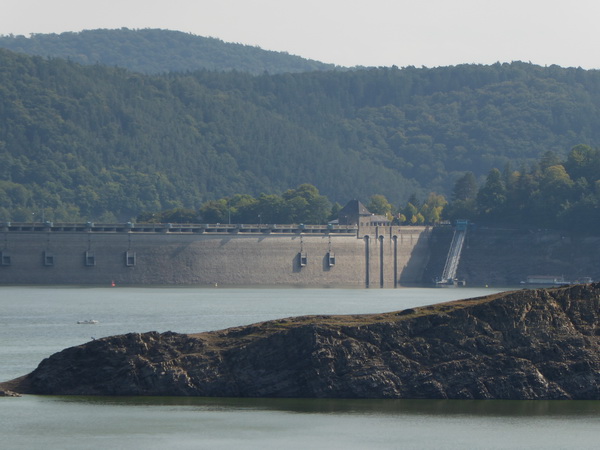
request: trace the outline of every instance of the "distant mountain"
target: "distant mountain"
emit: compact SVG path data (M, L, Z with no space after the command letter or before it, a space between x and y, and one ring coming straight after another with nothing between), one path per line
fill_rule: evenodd
M30 37L9 35L0 37L0 47L25 54L49 57L59 57L83 64L100 64L125 68L129 70L149 74L196 71L202 69L218 71L238 71L254 74L271 73L269 74L332 70L337 66L279 52L262 50L258 47L226 42L215 38L202 37L182 32L157 29L148 29L134 30L124 28L111 30L107 29L88 30L80 32L67 32L59 34L34 34Z
M562 156L579 143L597 147L600 143L600 72L517 63L434 68L393 68L254 75L237 71L219 72L207 71L146 75L98 64L84 66L63 59L29 56L0 49L0 220L30 220L33 214L57 221L79 219L102 221L131 219L144 211L156 211L180 207L197 208L205 201L238 194L276 194L309 182L332 201L342 204L353 198L366 202L372 194L381 194L397 205L415 194L423 200L432 191L449 196L456 180L469 170L482 181L493 166L506 173L536 164L547 151Z

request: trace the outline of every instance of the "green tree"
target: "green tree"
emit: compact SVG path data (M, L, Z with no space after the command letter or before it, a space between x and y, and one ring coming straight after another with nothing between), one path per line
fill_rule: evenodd
M500 219L507 200L506 194L507 194L500 171L497 169L492 169L487 176L485 184L479 191L477 195L477 205L479 212L483 218L492 219Z
M427 199L421 208L420 212L423 217L424 223L429 224L436 224L440 222L444 208L448 203L443 195L439 195L435 193L430 193Z
M412 205L418 209L421 205L421 202L415 193L412 193L408 199L407 203L408 203Z
M268 195L266 194L260 194L257 199L254 211L256 215L254 223L261 223L263 224L268 223L272 224L281 223L291 223L288 219L285 202L281 196L273 194Z
M235 194L228 202L229 213L231 216L232 223L255 223L257 216L257 200L253 197L247 194Z
M402 210L401 214L405 217L405 223L408 224L413 224L411 225L417 224L418 220L418 216L419 212L417 207L411 203L409 202Z
M511 188L507 194L507 201L508 207L505 211L505 216L508 221L515 223L538 225L537 220L536 199L539 194L539 174L536 168L533 172L527 173L523 170L519 173Z
M476 199L478 191L477 181L475 175L469 171L456 180L452 192L451 202L443 210L443 218L453 221L457 219L473 219L476 215Z
M195 210L183 208L176 208L169 210L165 211L160 214L160 221L163 223L197 223L199 214Z
M548 167L543 171L540 183L540 189L536 198L536 220L539 225L547 227L556 227L559 216L565 213L570 208L570 203L573 199L571 194L574 186L573 182L563 166L561 164Z
M211 201L207 202L201 206L200 211L200 216L205 223L227 223L229 215L228 210L228 204L226 199L219 199L221 200Z
M559 157L555 152L551 151L546 151L542 156L539 163L542 170L544 170L549 167L556 165L561 164L561 161Z
M374 214L386 216L390 220L392 216L393 207L384 195L376 194L371 196L368 205L366 206L369 211Z
M593 182L600 177L600 149L594 149L586 145L579 145L572 148L564 165L572 179L585 178L589 182Z
M574 183L564 167L565 166L559 164L559 165L550 166L544 170L541 182L541 189L546 195L554 199L567 198L569 195L574 185Z
M341 206L338 202L334 202L331 208L331 211L329 215L328 220L333 220L337 219L339 215L339 212L342 208L342 204Z
M281 196L285 202L286 215L290 223L296 223L300 222L312 224L322 224L327 222L331 209L331 204L327 198L321 195L316 187L310 184L303 184L294 189L288 190Z
M476 178L472 171L467 172L461 177L456 181L452 193L452 201L465 201L475 199L478 191L478 187Z

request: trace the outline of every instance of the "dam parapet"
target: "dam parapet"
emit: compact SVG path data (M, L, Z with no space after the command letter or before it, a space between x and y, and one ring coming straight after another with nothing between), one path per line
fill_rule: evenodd
M133 223L101 224L96 224L92 222L82 223L58 223L50 222L28 223L19 223L5 222L0 224L0 231L9 232L80 232L103 233L190 233L194 234L211 233L277 233L298 234L302 233L323 234L331 233L357 235L358 230L357 226L331 225L278 224L184 224L162 223L145 223L137 224Z

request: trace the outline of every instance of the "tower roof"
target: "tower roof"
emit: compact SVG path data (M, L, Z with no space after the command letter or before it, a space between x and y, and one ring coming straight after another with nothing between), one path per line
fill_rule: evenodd
M349 216L370 216L371 212L358 200L355 199L348 202L339 212L340 216L344 215Z

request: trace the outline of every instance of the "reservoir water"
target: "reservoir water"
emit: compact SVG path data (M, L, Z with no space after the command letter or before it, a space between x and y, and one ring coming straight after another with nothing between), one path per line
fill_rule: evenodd
M0 449L130 449L134 448L217 449L241 448L280 449L312 448L343 449L504 449L515 448L530 449L597 448L600 435L600 401L475 401L264 399L62 397L29 395L19 398L0 398ZM130 332L171 331L186 333L206 331L290 316L317 314L350 314L383 312L494 293L500 289L439 289L417 288L385 289L306 289L180 288L0 287L0 380L5 381L30 372L44 358L67 347L84 343L95 338ZM94 325L76 324L84 320L98 320Z

